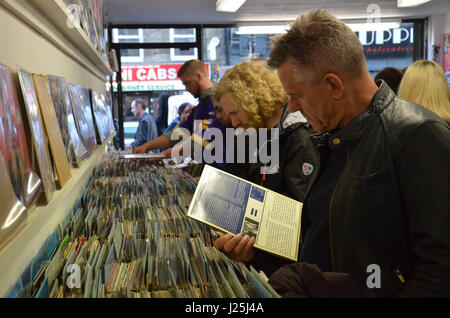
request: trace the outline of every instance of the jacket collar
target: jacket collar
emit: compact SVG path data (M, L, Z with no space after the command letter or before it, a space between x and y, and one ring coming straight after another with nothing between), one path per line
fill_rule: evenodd
M391 102L395 95L388 85L383 81L377 81L379 88L374 95L367 109L355 118L346 126L340 129L330 132L321 133L312 135L311 138L316 147L319 147L327 145L331 150L336 150L343 145L360 139L369 126L368 123L377 117Z
M279 139L279 146L281 150L281 146L282 140L294 132L301 126L303 126L307 128L310 127L310 124L306 122L297 122L290 125L283 129L282 124L281 124L283 120L280 121L275 128L279 128L278 134L276 134L274 138L271 138L259 148L259 139L258 141L258 146L255 153L253 155L253 160L258 158L259 152L261 152L264 148L269 146L275 139ZM259 169L262 166L266 166L266 164L262 164L259 160L256 160L256 163L249 165L249 172L252 173L255 169ZM268 137L272 137L272 133L270 131ZM280 155L281 157L281 152ZM259 134L258 137L259 138Z
M144 120L145 117L147 117L147 115L151 115L149 113L145 112L144 113L139 119L139 121Z
M206 90L200 95L199 99L203 101L204 100L212 97L214 93L214 86L211 87Z

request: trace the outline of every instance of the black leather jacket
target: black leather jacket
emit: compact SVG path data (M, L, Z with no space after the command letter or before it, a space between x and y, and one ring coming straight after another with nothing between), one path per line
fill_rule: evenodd
M386 84L382 82L368 109L349 124L335 133L312 135L313 143L327 142L330 148L344 147L346 154L346 165L332 193L329 210L329 222L332 267L335 272L350 273L363 297L450 297L450 132L448 124L427 109L397 97Z
M279 169L274 173L262 174L265 165L258 160L259 156L257 156L254 163L249 163L251 158L246 157L246 163L237 163L225 165L225 171L232 174L292 198L298 201L303 202L310 185L318 170L319 158L319 154L315 149L310 136L314 131L309 123L305 122L298 122L283 128L282 124L288 114L288 110L286 105L284 113L277 127L279 130L278 140L279 150ZM271 151L273 140L269 139L257 152ZM305 163L310 165L312 169L311 173L306 175L302 174L302 168ZM246 149L248 148L248 144L246 144ZM236 148L235 154L238 152Z
M279 140L279 165L280 167L276 173L266 175L263 180L261 170L264 165L260 163L252 164L248 165L245 177L249 180L269 189L287 196L301 202L303 202L312 180L317 172L315 169L319 162L319 154L314 148L310 136L314 132L310 124L306 123L296 123L280 130ZM311 173L307 175L303 175L302 168L305 163L311 165L312 169Z

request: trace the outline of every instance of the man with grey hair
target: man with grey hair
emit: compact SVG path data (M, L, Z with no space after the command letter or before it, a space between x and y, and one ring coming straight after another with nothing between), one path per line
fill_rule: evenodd
M311 137L320 154L320 168L306 196L302 212L301 247L299 263L284 266L271 276L270 283L282 294L292 294L292 289L305 284L296 266L302 263L317 264L321 271L349 273L362 297L450 297L450 287L450 133L449 126L439 117L422 107L397 97L384 81L375 83L368 72L361 44L352 30L325 10L312 10L300 16L287 33L275 39L269 62L272 67L277 68L279 77L290 98L290 109L299 110L318 133ZM249 250L244 242L238 242L228 251L236 256Z
M158 137L157 127L154 119L149 113L145 111L146 106L144 100L139 98L132 101L131 106L131 110L134 116L136 116L139 120L139 124L135 135L135 139L130 145L133 149L144 144L149 141L153 140Z

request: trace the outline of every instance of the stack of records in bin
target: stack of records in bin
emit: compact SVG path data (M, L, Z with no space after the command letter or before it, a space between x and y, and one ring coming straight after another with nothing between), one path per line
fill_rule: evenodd
M185 216L198 182L181 169L171 169L139 160L119 159L119 153L108 153L96 168L82 196L72 219L62 226L62 241L45 270L45 277L37 293L44 297L149 297L153 298L184 297L280 297L255 269L247 268L241 263L234 262L212 246L218 235L213 229ZM73 274L73 268L79 269L79 277Z

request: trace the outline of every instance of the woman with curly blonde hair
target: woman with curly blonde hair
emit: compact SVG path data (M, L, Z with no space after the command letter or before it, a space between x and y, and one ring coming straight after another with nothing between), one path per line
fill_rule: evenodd
M226 71L219 83L216 84L214 97L215 103L219 103L223 107L225 112L229 114L234 128L273 128L279 121L283 112L283 108L288 100L288 96L284 91L282 86L275 71L269 68L265 60L259 59L243 62Z
M260 153L269 149L272 157L274 151L278 151L279 157L279 167L277 171L266 174L267 165L260 162L252 163L251 158L246 158L245 163L231 164L227 163L224 167L226 171L302 202L305 200L306 192L318 169L311 169L311 173L307 173L301 168L305 166L318 167L318 155L311 143L310 136L313 130L306 120L290 120L296 117L288 113L288 98L275 71L270 68L265 60L259 59L241 63L226 71L219 83L216 84L214 98L215 107L220 106L225 114L230 117L232 126L246 130L264 128L273 130L279 129L278 141L273 136L254 153ZM269 275L288 262L278 257L253 249L254 237L238 235L234 237L222 236L216 240L214 246L236 261L246 262ZM248 145L244 145L246 149L238 149L234 153L244 150L248 154Z
M398 92L398 96L406 99L425 107L441 117L448 123L450 123L450 93L445 75L441 66L433 61L421 60L413 63L406 71L400 84Z

